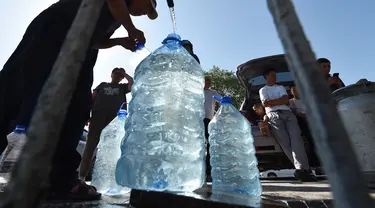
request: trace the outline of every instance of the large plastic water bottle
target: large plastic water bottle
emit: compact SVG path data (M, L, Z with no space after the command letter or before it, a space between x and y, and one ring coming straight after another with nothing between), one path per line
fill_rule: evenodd
M181 45L181 38L175 34L171 34L163 41L163 45L143 60L136 69L134 78L135 82L132 88L132 99L129 105L129 115L125 127L127 131L121 147L122 155L118 162L116 170L116 181L120 185L136 189L162 191L192 191L203 186L205 175L205 169L204 126L203 122L204 114L204 73L200 66L195 60Z
M13 168L19 157L21 153L23 147L26 142L26 127L24 126L16 126L16 127L12 133L11 133L7 136L8 144L6 148L1 156L0 161L0 171L3 173L11 173Z
M125 133L124 127L127 114L127 111L120 108L116 118L102 130L98 147L95 164L93 172L92 180L91 184L95 186L99 193L100 191L103 195L112 196L119 196L125 193L126 191L125 189L117 185L115 178L115 172L117 160L120 158L121 152L120 145Z
M209 124L210 160L212 168L211 172L213 181L212 184L212 192L226 192L246 195L252 198L253 200L251 205L253 206L260 202L261 198L261 185L259 179L259 171L257 167L257 159L255 156L255 149L253 144L254 140L251 131L251 126L247 120L232 104L232 100L226 96L222 98L219 95L214 98L220 100L221 106L216 114Z

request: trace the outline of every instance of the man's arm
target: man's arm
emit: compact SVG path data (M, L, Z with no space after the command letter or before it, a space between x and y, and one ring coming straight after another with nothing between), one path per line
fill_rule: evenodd
M284 87L283 86L279 86L278 91L279 89L281 97L277 99L263 101L265 102L263 103L265 107L269 107L281 105L289 105L289 97Z
M105 39L101 41L95 45L94 46L95 49L106 49L111 48L115 46L119 45L119 41L118 38L115 38L111 39Z
M259 91L259 95L261 103L264 105L264 103L267 99L265 89L263 88L262 87Z
M122 24L125 29L129 31L130 30L134 30L135 28L135 27L130 16L130 14L127 6L124 0L107 0L107 3L111 12L113 16L118 22Z
M127 37L123 37L125 38L111 38L113 39L106 38L94 45L94 48L97 49L106 49L111 48L115 46L122 46L126 49L131 50L129 51L134 51L136 50L136 46L135 42Z
M277 99L272 100L268 100L264 101L264 103L265 107L269 107L281 105L289 105L289 96L287 95L283 95L283 96Z
M114 19L118 21L127 31L129 36L132 40L136 40L142 44L145 44L146 40L142 31L138 30L134 25L130 16L129 10L124 0L107 0L107 3Z
M128 92L130 92L133 84L134 84L134 81L132 77L126 73L125 72L124 78L127 79L128 83L127 84L128 88Z

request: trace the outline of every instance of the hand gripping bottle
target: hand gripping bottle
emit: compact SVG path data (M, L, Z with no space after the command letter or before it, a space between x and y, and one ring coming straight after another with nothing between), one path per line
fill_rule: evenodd
M125 125L127 131L121 146L122 155L117 164L116 175L117 184L135 189L146 190L180 192L193 191L203 185L205 175L204 126L203 122L204 114L204 73L200 66L190 54L182 47L181 38L175 34L171 34L163 41L162 46L145 58L136 68L134 78L135 82L132 88L132 99L129 105L129 116Z

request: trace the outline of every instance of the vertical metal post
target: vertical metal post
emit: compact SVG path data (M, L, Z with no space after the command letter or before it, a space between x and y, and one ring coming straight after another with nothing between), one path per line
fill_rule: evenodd
M343 208L365 208L375 207L374 203L371 199L368 192L365 188L365 182L363 179L361 170L356 158L347 133L336 109L331 92L316 62L316 58L306 37L292 3L290 0L267 0L268 6L271 13L285 51L288 65L294 77L303 102L306 106L308 115L307 119L317 147L318 152L330 182L332 189L336 207Z
M24 147L19 159L12 174L12 178L5 190L5 197L0 203L0 208L29 208L38 207L40 200L43 196L42 191L46 188L52 160L59 138L60 133L71 98L75 88L77 79L88 48L91 40L92 34L104 2L104 0L83 0L78 12L70 29L51 73L42 91L28 130L27 139L27 143Z

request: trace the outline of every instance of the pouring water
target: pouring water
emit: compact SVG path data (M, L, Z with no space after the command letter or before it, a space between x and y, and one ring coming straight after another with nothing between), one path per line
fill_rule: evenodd
M167 4L170 10L171 20L172 20L173 28L174 33L176 34L177 31L176 20L174 6L174 1L172 0L167 0Z
M173 26L173 31L176 35L177 30L176 19L174 7L170 7L169 10L170 8L170 13Z

